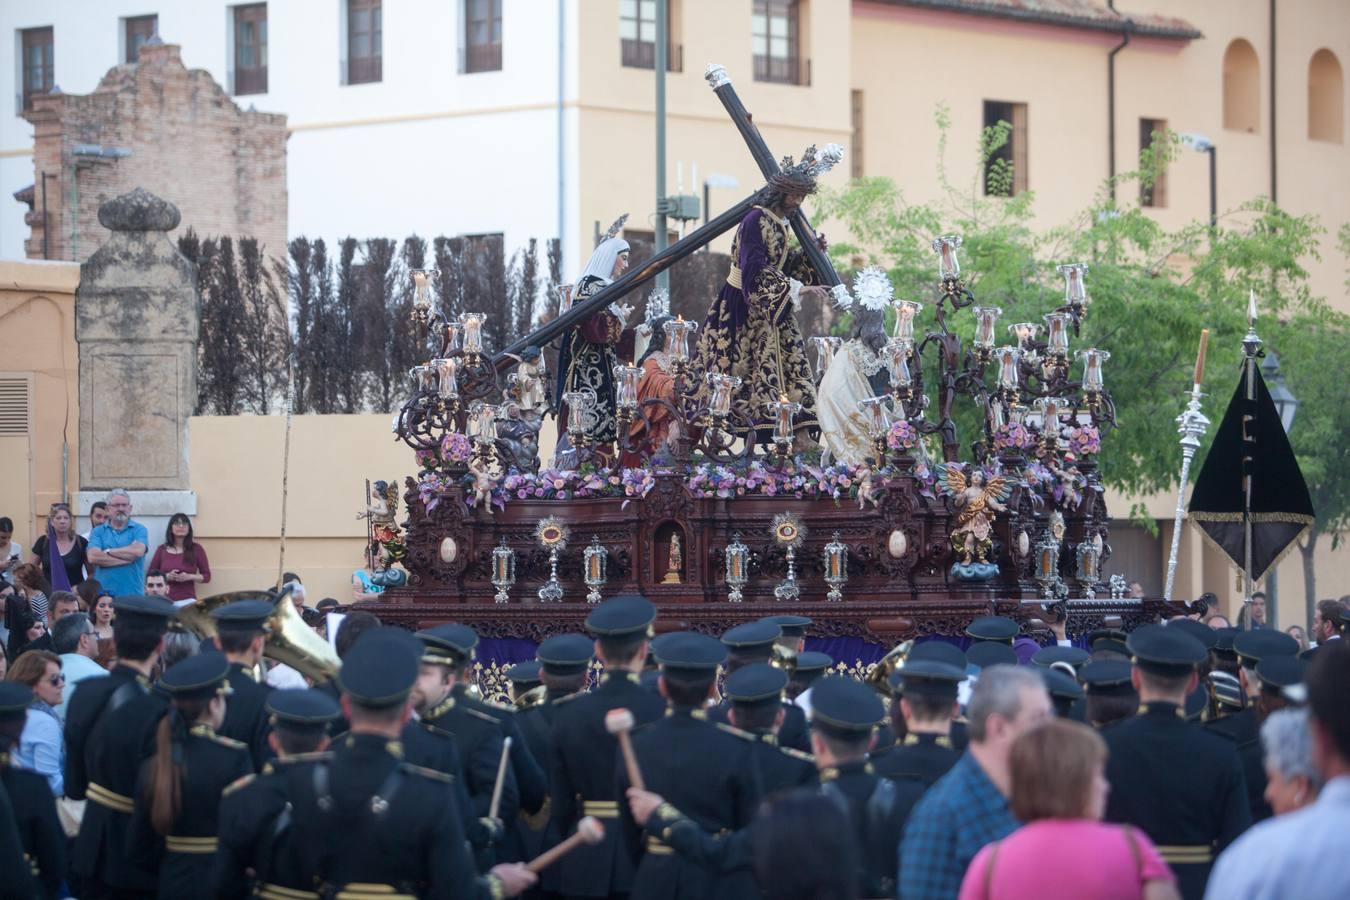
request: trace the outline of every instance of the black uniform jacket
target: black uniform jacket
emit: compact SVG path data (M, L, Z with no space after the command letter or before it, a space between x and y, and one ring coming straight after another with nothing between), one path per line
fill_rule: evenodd
M153 751L155 728L165 712L166 698L152 690L149 681L129 666L119 665L109 674L80 681L67 708L65 790L72 800L88 799L79 832L73 845L71 870L97 890L100 885L116 891L154 893L157 874L137 866L127 856L126 845L141 761Z
M1179 705L1168 703L1143 704L1138 714L1103 728L1100 733L1109 747L1106 775L1111 785L1106 820L1134 825L1144 831L1176 873L1180 892L1186 900L1201 900L1214 857L1249 826L1250 816L1242 767L1232 741L1186 721Z
M560 891L570 897L604 897L631 892L635 866L622 846L619 831L619 808L627 801L616 792L615 772L618 742L605 728L606 713L623 707L631 711L638 725L656 720L665 713L665 700L642 685L635 673L615 672L605 675L595 690L560 699L555 704L550 772L552 828L563 838L573 833L577 822L585 815L598 817L606 829L602 842L577 848L559 861Z
M167 835L157 834L150 819L150 800L147 789L152 782L152 759L143 763L135 794L135 808L127 838L126 854L141 868L158 872L158 897L168 900L193 896L209 886L217 847L218 815L222 794L227 786L252 772L252 763L246 744L216 734L208 725L193 726L181 746L185 770L180 789L180 808Z
M66 875L66 838L59 821L53 796L46 778L38 773L14 768L9 763L8 754L0 753L0 781L8 793L24 854L41 888L43 897L54 900L60 896L60 886Z

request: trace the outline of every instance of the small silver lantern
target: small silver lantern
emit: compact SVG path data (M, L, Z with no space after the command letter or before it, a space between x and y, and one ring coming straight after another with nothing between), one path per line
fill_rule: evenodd
M832 541L823 547L824 559L825 581L830 587L827 597L827 601L836 602L842 601L841 587L847 582L848 547L841 541L841 534L838 530L832 534Z
M743 599L742 589L748 582L749 549L741 540L741 532L735 532L732 536L733 541L726 549L726 582L729 589L728 600L734 603L740 603Z
M1100 553L1094 540L1086 540L1078 545L1076 552L1076 569L1077 579L1082 586L1086 596L1091 597L1095 594L1095 587L1099 578L1099 571Z
M1058 572L1060 548L1060 540L1048 532L1036 546L1037 556L1035 580L1041 585L1044 597L1052 600L1056 588L1060 580Z
M491 582L497 590L494 598L496 603L506 603L508 599L508 591L514 583L516 576L515 570L516 566L515 553L507 544L504 536L499 546L492 551L492 577Z
M590 603L595 604L601 600L600 589L606 583L608 551L601 545L597 536L593 536L592 544L583 550L583 558L585 571L584 582L589 589L586 600Z

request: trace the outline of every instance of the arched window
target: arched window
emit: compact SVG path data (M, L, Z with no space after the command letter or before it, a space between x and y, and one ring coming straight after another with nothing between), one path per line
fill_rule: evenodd
M1260 117L1260 78L1259 63L1256 52L1250 43L1243 39L1234 39L1225 51L1223 63L1223 125L1225 129L1255 133L1259 131Z
M1342 69L1336 56L1330 49L1322 48L1315 53L1310 62L1308 76L1308 139L1314 140L1343 143L1344 94Z

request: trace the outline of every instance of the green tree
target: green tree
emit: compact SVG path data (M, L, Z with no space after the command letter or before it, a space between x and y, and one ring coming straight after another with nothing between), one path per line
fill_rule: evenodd
M1140 158L1139 168L1104 184L1069 221L1048 227L1035 225L1035 195L1029 191L1012 196L986 196L983 184L1011 186L1011 172L993 155L1009 138L1006 122L983 131L977 149L978 167L967 183L955 183L946 169L947 111L938 107L937 201L913 203L890 178L859 178L841 190L823 191L815 215L844 223L850 240L831 242L831 252L841 270L876 264L889 271L897 296L926 303L917 329L932 325L937 269L931 242L937 234L960 233L964 241L960 257L964 277L981 304L1002 307L1000 326L1023 321L1034 322L1063 302L1063 282L1057 264L1088 262L1089 310L1071 349L1098 347L1112 353L1104 375L1116 405L1119 429L1104 437L1099 469L1104 483L1136 495L1175 490L1180 461L1175 422L1189 390L1201 329L1210 329L1205 413L1217 423L1236 381L1249 292L1257 294L1264 329L1290 345L1289 381L1308 379L1308 402L1301 407L1294 442L1312 485L1316 476L1344 496L1347 488L1334 486L1319 455L1345 442L1332 440L1317 451L1318 435L1349 433L1335 401L1314 399L1316 377L1332 378L1324 362L1314 376L1319 352L1335 352L1336 338L1313 347L1315 329L1294 327L1311 315L1330 322L1325 304L1311 295L1302 261L1315 256L1321 228L1312 216L1293 216L1261 197L1221 213L1217 230L1206 219L1169 231L1138 206L1139 185L1150 186L1180 148L1175 134L1159 134ZM1315 489L1321 534L1346 528L1345 501ZM958 424L967 443L980 439L980 419L967 400ZM970 338L974 316L966 312L948 316L948 326ZM1349 228L1341 242L1350 251Z

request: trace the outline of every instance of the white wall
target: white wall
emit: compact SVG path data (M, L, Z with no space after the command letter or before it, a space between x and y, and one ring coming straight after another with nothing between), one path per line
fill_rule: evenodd
M383 7L383 79L379 84L341 85L343 0L271 0L268 5L268 93L237 98L241 106L288 114L291 132L288 164L290 235L335 238L505 232L508 252L529 237L553 238L558 232L557 85L558 3L554 0L505 0L503 19L503 68L500 72L460 74L459 52L462 0L388 0ZM54 26L55 82L66 93L91 93L107 70L118 63L123 17L157 13L161 38L182 45L185 65L203 68L229 90L230 3L205 0L0 0L0 190L0 259L23 257L23 207L9 196L32 180L32 127L14 109L18 66L14 51L18 28ZM576 103L576 0L567 4L566 101ZM568 184L575 185L575 109L566 110ZM575 248L576 234L564 237Z

